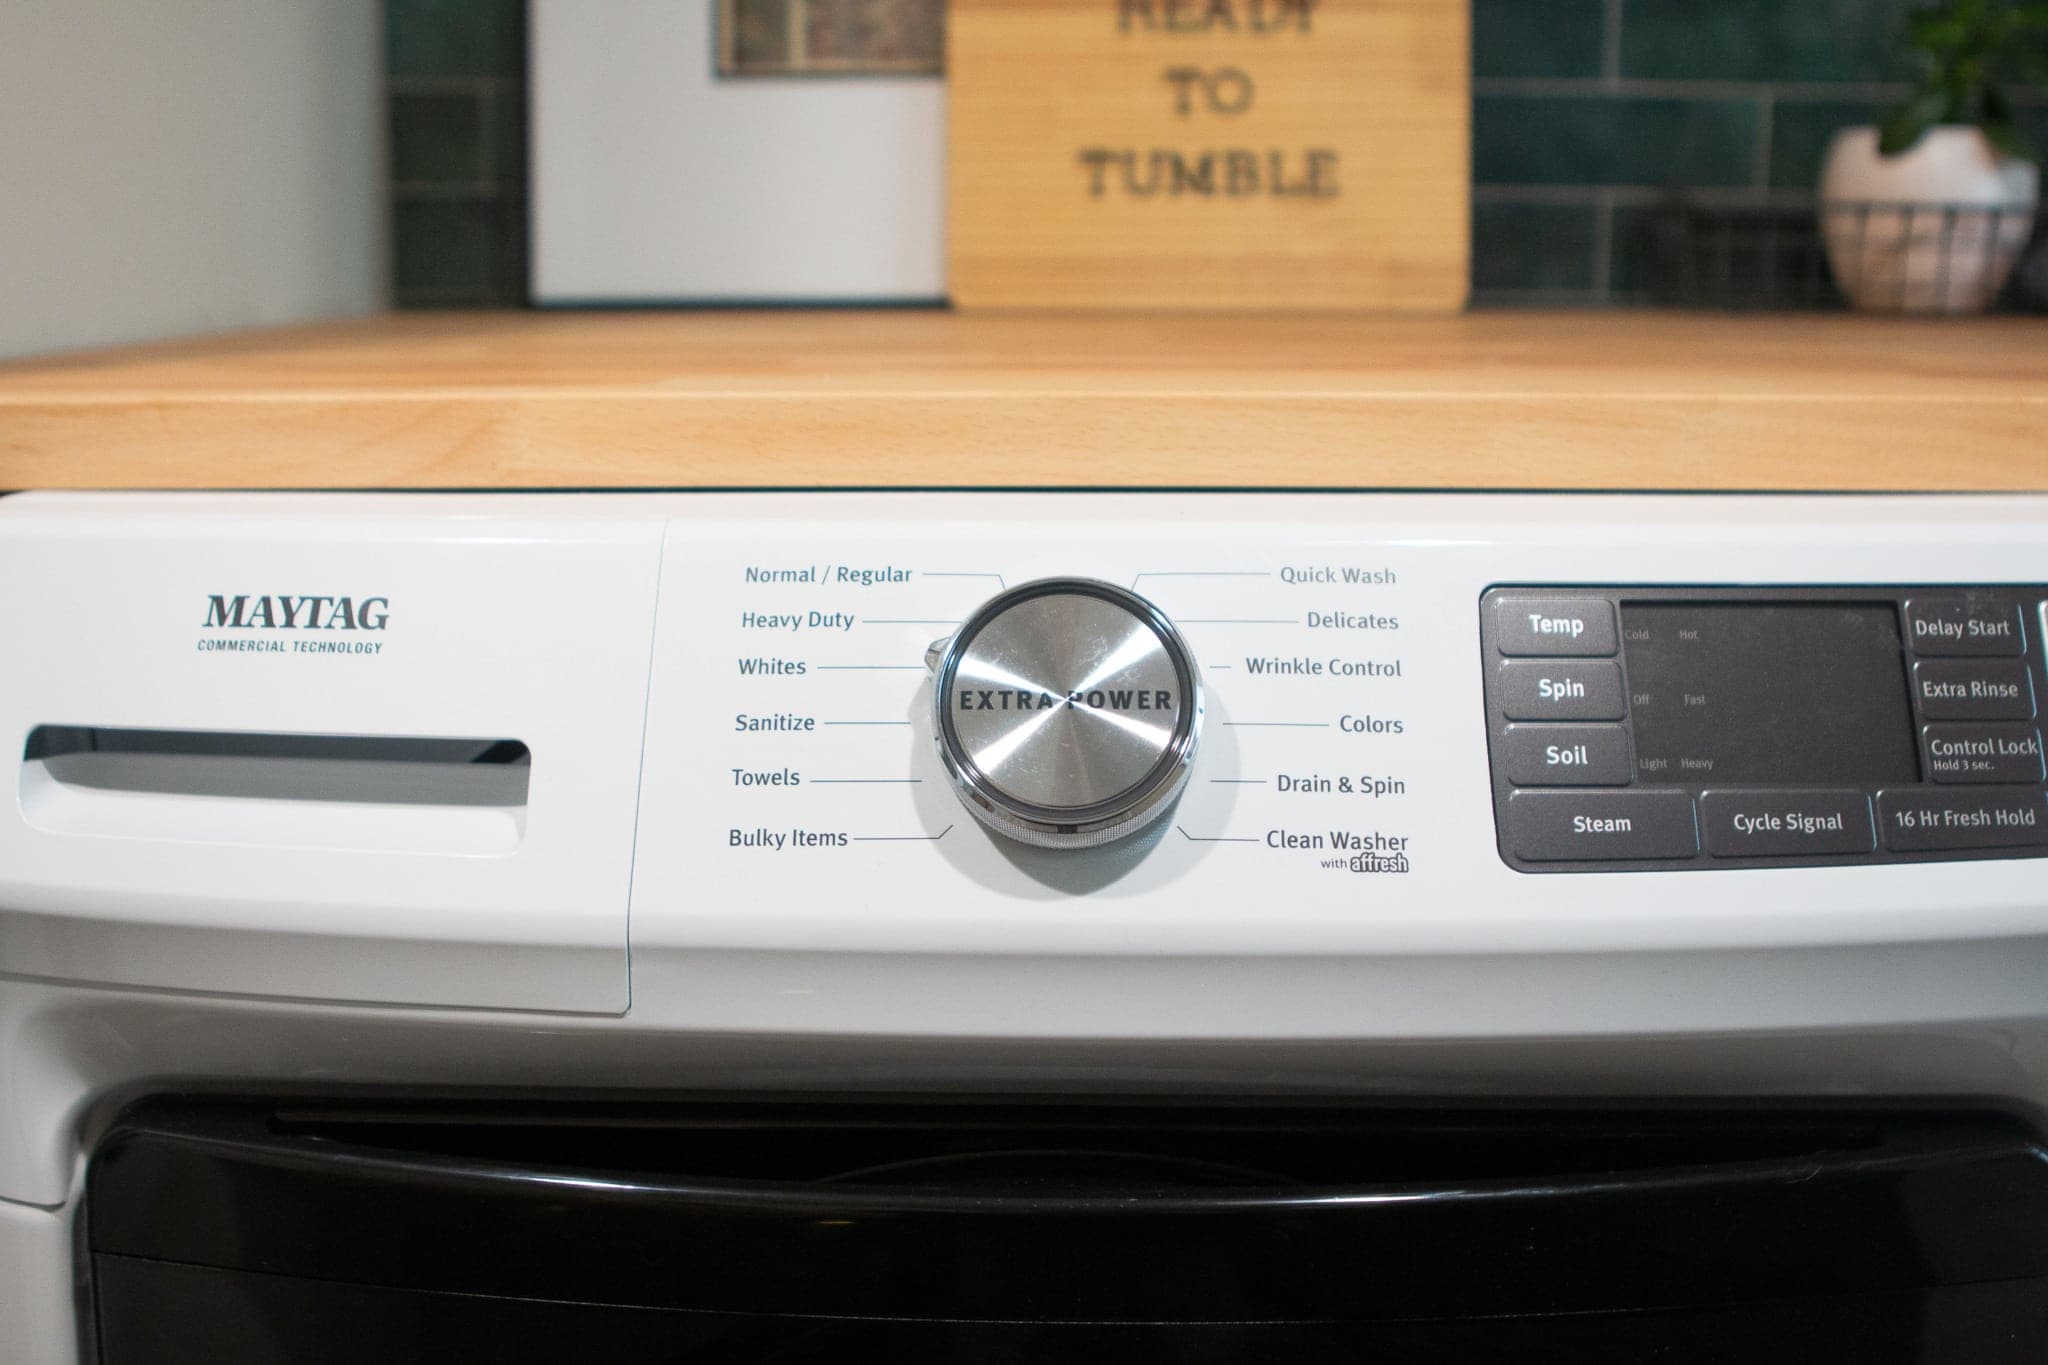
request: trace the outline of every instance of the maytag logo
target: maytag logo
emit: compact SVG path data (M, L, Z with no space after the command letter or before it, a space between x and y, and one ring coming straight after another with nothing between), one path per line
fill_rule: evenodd
M209 594L203 627L218 629L264 629L378 631L386 629L389 612L389 599L381 596L361 598L301 595L237 595Z

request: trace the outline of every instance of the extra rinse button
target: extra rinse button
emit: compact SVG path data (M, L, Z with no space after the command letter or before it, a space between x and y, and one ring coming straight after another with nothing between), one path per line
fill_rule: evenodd
M2029 720L2035 716L2035 700L2026 662L2018 659L1989 659L1981 660L1923 660L1913 665L1914 689L1922 717L1932 721L1965 720Z
M1498 652L1512 656L1564 657L1610 657L1617 653L1618 641L1613 604L1605 599L1586 597L1547 597L1512 595L1493 598Z

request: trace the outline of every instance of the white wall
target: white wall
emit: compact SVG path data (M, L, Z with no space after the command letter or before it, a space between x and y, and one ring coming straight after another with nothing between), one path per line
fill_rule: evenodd
M380 29L377 0L0 0L0 357L367 312L382 306L386 293Z

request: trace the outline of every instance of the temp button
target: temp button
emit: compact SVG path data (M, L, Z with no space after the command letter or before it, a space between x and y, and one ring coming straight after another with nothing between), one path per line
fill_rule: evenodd
M1698 804L1701 834L1708 853L1721 858L1766 858L1870 853L1875 845L1869 798L1861 791L1848 789L1720 789L1703 792Z
M1493 598L1498 651L1503 655L1557 657L1611 657L1617 652L1618 642L1613 604L1605 599L1586 597L1503 596Z
M1589 792L1522 792L1512 793L1506 807L1507 844L1524 861L1594 861L1692 858L1698 850L1692 798L1682 791Z

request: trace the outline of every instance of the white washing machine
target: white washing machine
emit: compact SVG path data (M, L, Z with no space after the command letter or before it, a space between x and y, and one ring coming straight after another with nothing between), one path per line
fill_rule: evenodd
M1848 1359L2034 1361L2048 1349L2048 796L2040 738L2048 498L1005 493L16 496L0 501L0 739L0 1356L28 1362L812 1359L864 1351L931 1360Z

